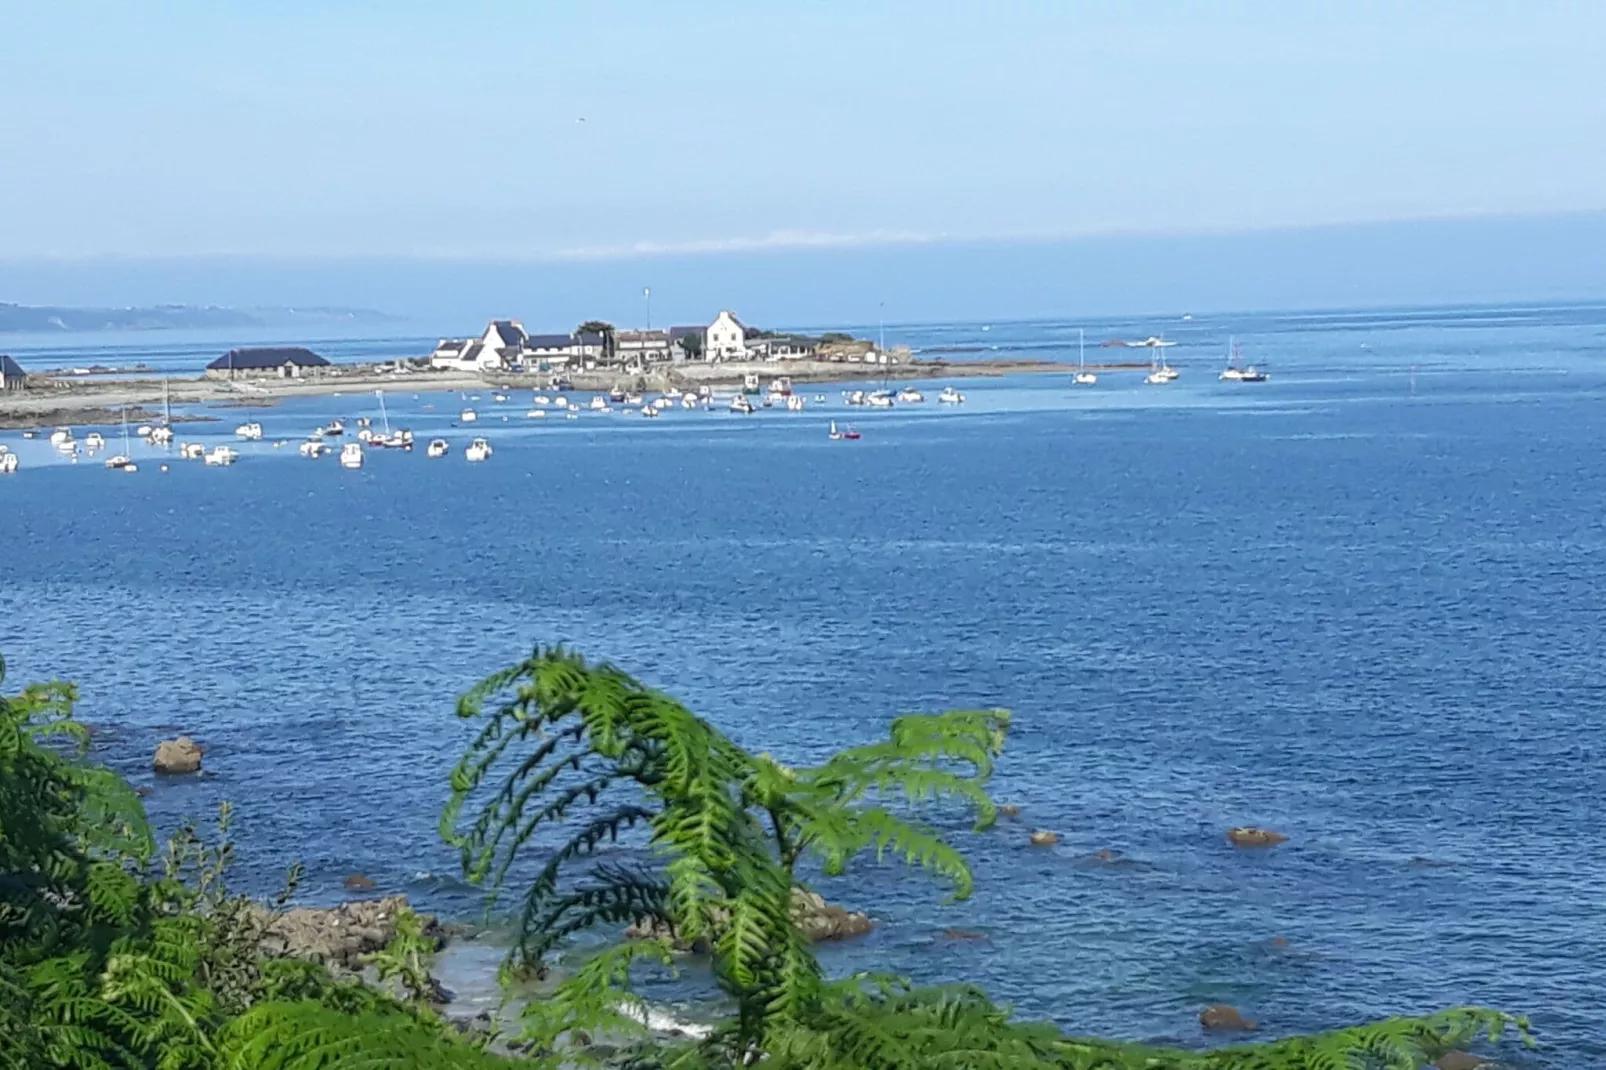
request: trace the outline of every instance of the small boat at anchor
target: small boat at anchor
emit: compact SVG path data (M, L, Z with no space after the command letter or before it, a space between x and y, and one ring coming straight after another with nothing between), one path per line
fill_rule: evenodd
M919 391L911 387L906 387L898 392L895 396L895 400L901 404L919 404L925 401L924 395Z
M250 441L260 441L263 437L263 429L261 424L256 422L248 422L237 427L235 433L239 438Z
M312 459L316 459L326 455L332 451L332 447L325 443L316 439L310 439L299 444L298 451L300 455Z
M204 459L206 452L205 447L199 443L182 443L179 447L179 458L187 460L199 460Z
M938 396L937 400L941 404L954 405L965 403L965 396L951 385L946 387Z
M754 412L755 408L745 394L736 394L732 399L729 405L729 411L733 413L750 414Z
M1097 375L1087 370L1085 360L1085 329L1079 328L1079 355L1078 370L1073 377L1073 385L1095 385L1097 381Z
M480 437L473 440L464 452L466 460L470 462L480 462L485 460L492 454L493 450L486 438Z
M342 447L339 457L339 462L342 467L352 469L362 468L364 461L364 453L362 445L358 442L349 442Z
M231 447L224 445L219 445L204 454L204 463L209 466L230 466L238 459L239 453Z
M438 458L443 457L449 452L449 444L446 440L437 438L430 441L427 446L426 451L426 456L430 458Z
M91 452L104 448L105 444L104 438L100 433L93 432L86 436L84 443L85 449Z

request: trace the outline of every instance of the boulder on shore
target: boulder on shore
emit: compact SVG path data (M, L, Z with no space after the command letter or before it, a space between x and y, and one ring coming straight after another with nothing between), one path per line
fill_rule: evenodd
M1269 847L1288 841L1288 836L1271 830L1250 826L1230 828L1226 834L1227 840L1235 846L1244 847Z
M157 746L153 760L153 769L157 774L177 775L193 773L200 771L203 749L188 736L181 736L174 740L162 741Z
M257 906L257 920L261 927L261 947L264 953L275 956L298 958L341 970L361 971L363 957L385 948L396 936L395 918L410 907L405 897L394 897L354 901L327 908L298 908L278 913ZM420 915L424 934L438 948L444 944L444 933L437 919L429 915Z
M1247 1018L1236 1009L1226 1004L1217 1004L1206 1008L1199 1016L1201 1024L1205 1030L1213 1032L1251 1032L1258 1030L1258 1024L1253 1020Z
M816 942L839 939L860 935L870 931L874 924L868 916L830 903L817 894L795 886L792 890L791 913L794 926L809 939ZM673 933L667 924L653 919L641 919L629 926L625 932L626 939L655 939L672 940L680 950L697 950L673 938Z

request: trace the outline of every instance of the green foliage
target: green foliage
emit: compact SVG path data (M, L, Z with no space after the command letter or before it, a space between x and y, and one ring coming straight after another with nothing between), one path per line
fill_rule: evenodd
M454 772L441 835L460 848L465 875L497 892L538 834L563 834L524 893L515 967L538 970L544 957L582 930L648 920L669 931L677 945L707 949L716 980L736 1014L701 1045L635 1047L629 1066L721 1070L759 1062L772 1070L973 1070L1414 1070L1482 1032L1494 1039L1509 1026L1527 1036L1525 1021L1469 1007L1426 1018L1396 1019L1315 1036L1200 1052L1065 1036L1051 1025L1023 1023L974 988L918 989L901 979L868 977L828 983L788 914L798 861L813 858L829 875L843 874L865 852L925 869L963 899L973 888L965 857L912 813L935 805L964 808L979 832L997 817L986 788L1010 726L1007 712L985 710L899 717L884 740L842 751L817 767L791 768L766 755L751 755L672 699L605 665L554 647L487 679L462 698L457 713L483 726ZM667 944L649 940L604 950L524 1015L524 1025L547 1066L567 1065L579 1056L574 1040L598 1029L611 1037L640 1035L630 970L642 960L666 962ZM658 864L626 868L598 856L632 827L643 830Z
M502 1065L456 1037L432 1014L336 979L312 964L263 959L259 948L266 912L226 890L224 875L233 856L227 806L219 814L219 841L210 844L188 824L169 841L158 873L149 872L157 854L139 800L120 778L82 760L89 733L70 718L75 693L69 685L49 683L0 700L0 1070L256 1070L260 1067L342 1070L383 1066L474 1067ZM390 954L406 983L415 948L405 930Z

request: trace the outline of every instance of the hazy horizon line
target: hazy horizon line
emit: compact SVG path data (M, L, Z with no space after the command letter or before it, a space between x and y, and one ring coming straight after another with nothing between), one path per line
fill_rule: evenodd
M558 264L570 262L623 262L681 256L716 257L741 253L890 248L911 245L958 246L1039 246L1125 239L1141 241L1326 233L1421 225L1546 222L1606 217L1606 208L1528 212L1451 213L1310 223L1278 223L1255 226L1207 225L1150 229L1114 226L1055 232L1004 232L978 235L932 232L871 230L860 233L781 229L762 234L678 240L641 239L635 241L559 247L518 254L438 248L383 252L263 252L222 250L166 253L88 252L0 253L0 264L50 263L55 264L226 261L289 262L469 262L501 264Z

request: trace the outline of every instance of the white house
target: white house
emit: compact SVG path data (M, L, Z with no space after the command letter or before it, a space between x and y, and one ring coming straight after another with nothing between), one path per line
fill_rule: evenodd
M516 320L491 321L481 338L463 340L441 339L429 358L431 368L473 372L490 372L508 369L518 364L526 336L522 326Z
M708 361L723 360L740 360L746 356L745 327L728 311L722 310L705 332L703 358Z
M796 360L813 358L817 352L817 345L813 340L798 336L778 336L767 338L758 338L747 343L746 352L749 359L765 361L772 360Z

